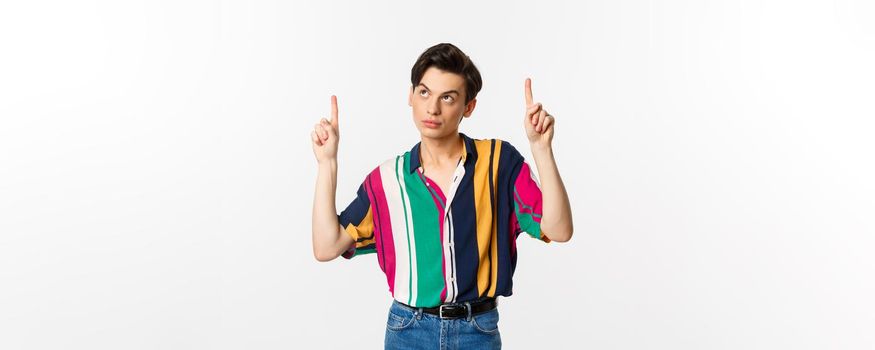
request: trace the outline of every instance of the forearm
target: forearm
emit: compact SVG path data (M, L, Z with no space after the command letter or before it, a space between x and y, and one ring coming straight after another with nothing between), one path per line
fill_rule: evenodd
M319 163L318 170L313 207L312 220L312 235L314 255L320 260L333 258L332 256L338 241L340 232L336 209L337 159L331 159Z
M553 241L564 242L571 238L573 231L573 223L569 200L565 187L558 170L551 146L542 146L532 145L532 152L540 178L542 194L542 212L541 229L544 234Z

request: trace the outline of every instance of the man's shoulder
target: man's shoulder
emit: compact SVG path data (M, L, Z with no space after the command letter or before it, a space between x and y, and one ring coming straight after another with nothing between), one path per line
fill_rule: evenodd
M493 144L500 147L505 150L509 150L515 152L518 150L511 142L500 138L471 138L476 147L481 148L491 149Z
M385 159L377 164L372 170L372 172L378 172L382 169L393 169L397 166L403 166L404 162L404 157L410 151L405 151L405 152Z
M498 162L497 169L499 173L509 173L515 175L519 170L521 166L525 161L524 157L512 143L506 140L498 138L486 138L484 139L472 139L477 151L479 161L484 161L489 162L491 159Z
M490 138L488 139L479 139L475 140L476 147L483 149L487 149L493 152L500 152L503 158L506 156L515 161L523 158L522 154L518 150L512 143L506 140L498 138Z
M501 143L502 147L502 149L516 156L520 156L520 154L516 147L511 143L509 141L498 139L496 139L497 143Z

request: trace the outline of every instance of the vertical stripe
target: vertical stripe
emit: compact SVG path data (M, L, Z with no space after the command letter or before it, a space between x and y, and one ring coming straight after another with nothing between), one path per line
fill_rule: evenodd
M515 231L512 231L510 223L513 216L513 204L512 187L515 176L513 170L517 170L521 164L522 158L513 146L505 141L499 141L501 147L498 158L498 163L496 195L496 248L498 253L495 260L497 266L494 295L502 295L512 290L512 276L515 269L515 263L512 256L514 248L513 246L516 238Z
M448 211L445 215L445 219L446 223L443 228L445 232L442 236L443 239L445 260L443 261L445 274L444 277L445 278L446 292L442 297L443 302L453 302L457 294L457 290L455 264L454 242L452 237L453 231L452 213Z
M475 144L478 154L478 160L475 165L474 182L474 194L476 222L476 231L479 260L479 264L477 272L477 296L485 294L489 287L491 269L489 255L491 251L489 246L491 241L493 216L492 205L492 200L490 196L490 184L489 180L491 169L488 159L491 155L492 142L489 140L476 140Z
M401 200L404 217L404 231L406 235L409 268L408 273L409 273L408 286L409 294L407 302L408 305L414 305L417 298L418 288L417 279L418 277L415 236L415 231L411 214L410 201L407 192L405 177L402 173L406 171L405 163L406 164L405 158L409 158L409 152L402 156L396 157L395 170L396 181L398 182L399 194Z
M447 292L443 297L443 302L454 302L457 294L458 286L456 279L455 252L455 244L453 232L453 224L451 207L454 202L455 196L459 186L465 174L464 156L457 165L451 184L450 190L446 201L447 205L443 213L442 220L447 221L442 226L442 240L444 244L445 256L444 264Z
M447 293L446 283L447 269L446 263L449 258L444 248L445 244L444 226L445 204L446 200L440 189L439 185L435 182L428 178L422 173L421 168L416 171L419 175L419 177L426 186L433 199L432 202L435 208L434 212L437 216L438 227L440 247L441 259L439 263L441 270L440 276L442 280L440 282L442 285L439 292L438 301L445 300ZM429 303L436 303L435 300ZM428 302L423 303L428 304Z
M497 218L498 214L497 207L497 193L498 169L501 150L501 142L497 142L494 138L491 145L492 149L490 155L490 197L492 205L492 214L490 248L490 252L489 257L491 270L488 296L494 297L497 285L498 273L498 259L497 226Z
M368 183L371 202L374 209L375 229L379 241L380 255L382 258L383 270L386 276L390 292L394 297L395 259L395 254L394 241L390 216L390 211L383 188L381 167L379 167L370 174Z
M363 185L366 191L370 205L369 211L373 211L373 216L375 247L376 247L378 263L381 270L385 272L384 261L384 249L382 249L382 243L381 236L377 229L378 225L377 223L379 219L377 212L376 204L372 194L371 175L370 173L366 178Z
M443 247L444 237L444 221L443 219L445 199L437 183L426 177L422 171L421 167L414 171L418 176L419 180L424 184L432 199L431 202L434 209L430 211L435 215L439 236L436 240L441 244L434 247ZM433 297L420 298L423 305L433 304L436 305L445 298L446 294L445 280L444 279L447 273L445 263L447 259L444 249L439 249L440 255L440 261L428 262L429 266L432 264L441 266L440 273L433 277L436 285L430 288L440 289L436 292L429 289L429 293L438 293L436 301ZM420 256L420 266L426 264ZM424 290L421 286L420 291Z
M478 225L477 221L480 216L477 212L477 204L475 190L479 190L480 186L475 176L477 164L481 162L479 156L474 156L474 159L464 164L465 174L461 181L450 209L452 216L456 274L456 282L458 286L457 301L466 301L476 299L479 295L478 286L479 282L478 278L480 262L480 255L478 239ZM476 140L468 139L469 144L473 152L477 153ZM484 152L484 158L488 155Z
M413 302L417 305L424 306L436 306L440 304L439 298L443 285L441 256L442 252L440 236L440 214L434 198L426 183L422 181L421 174L416 170L409 172L410 151L405 154L403 167L401 173L405 191L411 219L411 226L416 231L410 235L414 238L411 243L414 258L415 274Z
M404 209L400 193L400 187L396 176L395 169L397 165L397 156L394 160L388 161L381 166L381 175L383 187L387 205L389 209L389 215L394 244L395 256L395 274L393 286L395 299L402 301L408 301L411 291L409 286L410 282L410 260L408 246Z

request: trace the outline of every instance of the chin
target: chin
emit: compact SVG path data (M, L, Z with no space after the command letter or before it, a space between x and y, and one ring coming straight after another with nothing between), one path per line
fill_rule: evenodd
M442 134L441 130L436 130L423 127L419 127L421 128L417 128L422 136L432 137L436 137L441 135Z
M455 132L451 130L441 130L427 129L423 129L425 130L420 130L421 136L431 138L438 139L442 139L451 136L455 134Z

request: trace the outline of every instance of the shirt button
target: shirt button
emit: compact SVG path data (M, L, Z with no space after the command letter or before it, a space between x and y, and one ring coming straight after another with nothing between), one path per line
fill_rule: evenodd
M455 281L455 278L454 277L450 277L449 280L451 282Z

